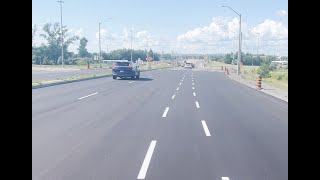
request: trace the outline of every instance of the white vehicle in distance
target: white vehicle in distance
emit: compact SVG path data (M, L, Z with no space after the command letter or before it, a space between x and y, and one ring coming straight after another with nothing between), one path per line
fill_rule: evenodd
M190 63L185 63L185 68L192 69L192 64Z

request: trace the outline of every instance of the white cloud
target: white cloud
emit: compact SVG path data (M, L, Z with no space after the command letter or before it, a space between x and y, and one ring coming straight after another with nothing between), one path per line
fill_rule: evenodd
M78 36L79 38L80 39L83 37L83 30L82 28L76 29L72 29L72 28L69 30L68 31L69 36ZM69 51L77 53L80 43L80 40L76 40L76 41L73 42L73 44L69 45L68 50Z
M288 16L287 15L287 11L285 10L280 10L276 12L276 15L280 17Z
M124 28L122 32L123 33L118 34L110 32L109 32L103 28L100 32L101 36L101 47L102 51L107 51L109 52L116 49L123 48L130 49L131 45L131 34L130 29L126 28ZM159 47L164 46L164 43L168 43L166 39L160 36L155 35L146 30L135 31L133 28L132 35L132 43L133 49L139 49L143 50L148 48L152 48L154 50L159 51ZM94 42L88 43L88 50L92 52L92 51L97 52L98 44L99 46L98 40L99 36L97 31L96 36L96 40L95 38Z
M178 42L182 42L203 43L207 43L211 44L216 42L230 39L234 37L235 36L235 32L237 32L239 27L237 18L232 19L223 17L214 17L213 19L212 17L212 22L207 26L196 28L178 36L177 39Z
M211 53L225 53L238 50L239 24L239 18L233 18L233 19L222 17L216 17L212 18L212 22L207 26L195 28L184 33L178 36L177 37L177 48L186 53L202 53L206 52ZM252 53L256 52L257 46L257 32L261 33L260 34L259 52L264 53L271 53L278 54L287 55L288 51L288 28L280 22L267 19L263 22L255 26L249 27L246 22L242 22L242 28L241 26L242 36L242 49L243 51Z
M251 33L255 33L259 32L262 38L269 40L284 40L288 38L288 28L286 27L280 22L275 21L267 19L268 20L266 20L260 24L259 24L252 29Z
M38 25L38 24L36 25L32 25L32 27L36 26L36 31L34 39L34 45L38 47L39 46L42 44L46 44L47 42L44 38L39 35L45 32L42 30L43 25Z

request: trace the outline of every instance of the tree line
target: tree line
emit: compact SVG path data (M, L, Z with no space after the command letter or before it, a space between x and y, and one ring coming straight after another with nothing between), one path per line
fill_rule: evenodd
M243 64L244 65L250 65L259 66L263 64L270 64L272 60L273 61L277 61L277 57L275 56L260 54L258 56L255 54L241 52L241 61ZM227 53L221 60L226 63L228 64L232 64L232 61L235 65L237 62L238 56L238 52L234 53Z
M40 37L44 38L46 42L45 45L43 42L39 47L35 46L34 41L36 34L37 30L37 26L32 27L32 64L55 65L62 64L62 60L61 55L62 48L61 43L62 45L61 29L59 23L46 23L42 28L43 33L40 34ZM95 63L94 57L100 54L95 52L89 53L86 47L89 40L84 37L80 38L79 36L70 35L66 26L63 26L63 42L64 60L64 64L69 65L91 63ZM142 50L118 49L112 51L108 53L104 52L101 53L102 59L107 60L131 60L131 51L132 53L132 60L135 61L139 59L146 61L147 56L153 58L154 61L158 61L160 58L160 54L154 53L152 49L150 49L147 54L147 50ZM77 53L72 52L68 51L68 47L76 41L80 40L79 47Z

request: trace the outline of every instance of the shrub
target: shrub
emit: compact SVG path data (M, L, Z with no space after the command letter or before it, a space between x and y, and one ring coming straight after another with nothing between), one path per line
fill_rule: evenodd
M271 77L270 72L270 68L268 64L264 63L262 63L257 72L261 77L266 78Z

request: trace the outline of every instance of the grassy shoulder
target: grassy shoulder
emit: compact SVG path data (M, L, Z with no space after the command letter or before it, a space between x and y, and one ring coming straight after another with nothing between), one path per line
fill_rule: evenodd
M271 71L270 72L270 77L266 78L263 78L262 83L266 83L284 90L288 91L288 69L279 69ZM258 77L259 76L257 72L258 68L245 67L245 65L242 69L242 73L241 74L242 78L255 81Z
M270 71L270 77L268 78L263 78L262 83L266 83L272 86L279 88L283 90L288 91L288 69L276 69L278 70ZM255 67L247 66L243 66L241 69L241 77L248 80L256 81L259 75L258 75L257 71L259 67L260 66L253 66ZM221 66L229 68L234 70L235 72L236 70L236 65L226 64L222 62L215 61L211 61L206 64L206 67L218 69L218 68L221 69Z
M152 70L161 69L163 69L175 67L175 66L165 63L151 63L151 69ZM146 65L140 66L140 70L143 71L145 71L150 70L148 67L148 64L144 64Z

